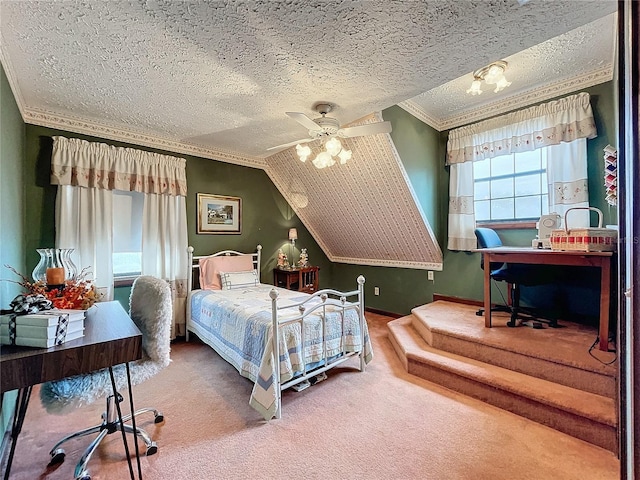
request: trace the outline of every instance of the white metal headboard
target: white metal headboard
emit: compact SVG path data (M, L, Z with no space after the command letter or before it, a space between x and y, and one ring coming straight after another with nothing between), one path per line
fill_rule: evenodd
M222 256L232 256L251 255L253 264L260 279L261 269L261 254L262 246L257 244L256 252L248 254L232 250L225 250L208 255L200 256L193 256L194 248L191 246L188 247L188 254L189 260L188 265L190 265L190 271L187 280L187 291L190 292L193 288L193 279L197 272L199 272L199 263L200 259Z

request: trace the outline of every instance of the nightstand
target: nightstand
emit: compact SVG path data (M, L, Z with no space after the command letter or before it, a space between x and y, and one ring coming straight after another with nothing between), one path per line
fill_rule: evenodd
M319 278L319 267L314 266L300 268L296 267L287 269L285 268L274 268L274 285L282 288L309 293L313 293L318 290Z

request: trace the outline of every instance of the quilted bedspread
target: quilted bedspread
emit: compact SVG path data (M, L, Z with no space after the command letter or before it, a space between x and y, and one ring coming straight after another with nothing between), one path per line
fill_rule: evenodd
M191 300L191 319L195 333L237 369L240 374L255 382L249 404L258 411L268 420L276 414L276 392L274 382L274 367L271 337L272 329L271 301L269 293L273 286L261 284L255 287L228 290L194 291ZM280 359L280 381L283 383L320 364L324 358L322 335L321 308L304 319L304 348L302 344L302 331L299 323L287 325L280 328L281 335L279 341ZM327 306L326 321L327 326L326 339L327 358L331 358L343 352L359 352L364 348L365 362L369 364L373 355L367 327L365 322L365 345L362 345L358 312L354 307L344 312L344 336L341 335L342 309ZM278 306L297 304L310 296L302 293L278 288ZM285 308L278 313L281 322L298 314L297 308Z

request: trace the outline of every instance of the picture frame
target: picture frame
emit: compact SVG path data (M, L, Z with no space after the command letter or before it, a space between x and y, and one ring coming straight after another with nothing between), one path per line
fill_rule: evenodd
M240 197L226 196L210 194L197 193L197 234L241 234L242 218L242 201Z

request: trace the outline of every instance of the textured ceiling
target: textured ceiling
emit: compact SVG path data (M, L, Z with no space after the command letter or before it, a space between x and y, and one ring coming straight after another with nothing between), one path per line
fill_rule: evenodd
M288 190L290 172L310 167L294 158L291 150L270 155L266 148L307 137L307 131L283 112L296 111L315 117L312 105L320 100L337 105L332 115L346 125L398 104L439 131L608 80L613 74L615 12L618 4L613 0L531 0L523 5L515 0L332 1L328 0L200 1L0 1L0 57L25 122L265 169L332 260L356 263L411 265L427 269L442 261L440 251L418 207L388 134L349 140L355 155L350 165L301 172L297 181L306 192L307 207L296 207L296 196ZM513 85L497 95L489 91L476 98L466 94L472 71L500 58L509 61L507 76ZM343 234L343 227L375 218L370 212L385 211L393 198L399 216L411 220L399 223L386 217L383 227L355 232L362 249L354 248L353 235ZM422 254L407 245L406 239L420 237ZM342 214L340 226L322 215L330 211ZM366 183L358 178L358 159L365 161ZM319 185L331 185L322 196L317 193ZM371 168L379 160L386 168Z

